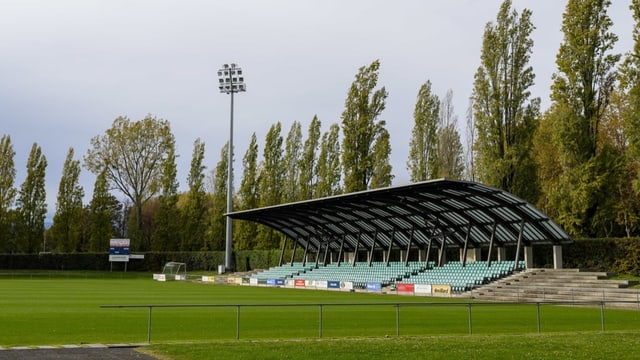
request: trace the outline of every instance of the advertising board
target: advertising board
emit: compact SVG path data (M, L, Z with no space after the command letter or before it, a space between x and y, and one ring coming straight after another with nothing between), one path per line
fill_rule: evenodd
M110 239L109 250L109 262L129 262L130 239Z

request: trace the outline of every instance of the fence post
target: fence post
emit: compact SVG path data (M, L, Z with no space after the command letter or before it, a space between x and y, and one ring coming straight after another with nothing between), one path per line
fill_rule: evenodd
M468 303L468 321L469 335L472 335L472 304L470 303Z
M148 322L147 341L149 343L151 343L151 337L152 319L152 305L149 305L148 308Z
M323 305L321 304L319 304L319 338L322 338L323 336Z
M605 330L605 323L604 306L604 301L602 301L601 304L601 331L604 332Z
M537 311L537 329L539 335L541 332L541 328L540 311L540 302L538 302L536 303Z
M400 334L400 330L399 313L399 303L397 303L395 304L396 312L396 336L399 336Z
M236 339L237 341L240 337L240 305L236 305L237 307L236 325Z

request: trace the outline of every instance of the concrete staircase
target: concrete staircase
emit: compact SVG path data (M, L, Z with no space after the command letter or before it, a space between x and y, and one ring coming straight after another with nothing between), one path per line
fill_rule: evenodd
M514 302L552 302L573 303L590 302L595 304L605 300L607 307L618 307L640 309L640 289L628 289L637 282L622 280L611 280L611 274L603 272L590 272L577 269L528 269L465 293L465 297L469 297L480 300Z

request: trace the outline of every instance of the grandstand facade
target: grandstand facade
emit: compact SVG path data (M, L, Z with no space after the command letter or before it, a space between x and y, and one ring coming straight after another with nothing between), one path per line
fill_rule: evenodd
M371 190L288 204L235 212L226 215L232 218L260 223L286 235L279 266L255 277L251 281L260 282L268 279L293 282L302 280L323 283L348 281L356 287L366 287L371 283L395 287L401 284L425 285L434 286L442 284L449 285L453 291L465 291L476 285L497 279L520 269L532 266L534 246L540 244L553 245L553 268L562 268L562 246L574 242L563 229L534 206L508 192L474 182L439 179L402 186ZM447 261L447 248L459 248L460 260ZM292 242L293 251L289 262L283 258L288 240ZM515 255L510 260L506 258L506 247L515 247ZM293 262L297 251L303 251L302 262ZM487 256L482 260L483 249Z

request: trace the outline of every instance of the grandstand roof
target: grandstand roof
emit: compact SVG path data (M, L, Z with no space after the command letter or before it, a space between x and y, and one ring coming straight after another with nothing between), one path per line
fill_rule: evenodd
M516 245L521 231L523 245L550 244L558 245L571 243L572 239L559 225L529 203L505 191L474 182L439 179L401 186L370 190L305 201L235 212L226 215L232 218L252 221L263 224L283 233L304 247L309 246L309 250L324 249L327 244L332 251L338 251L344 240L344 251L352 251L358 247L363 250L374 248L404 248L411 247L426 248L431 238L435 247L446 241L446 246L463 247L468 234L468 248L488 246L493 235L495 246Z

